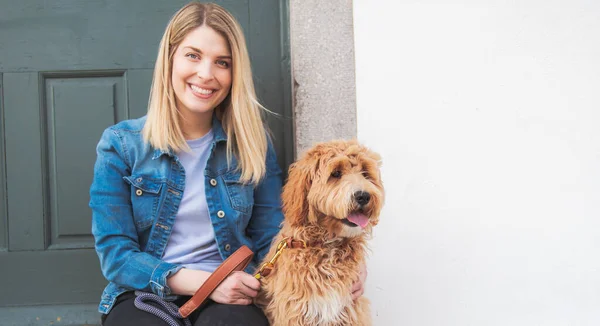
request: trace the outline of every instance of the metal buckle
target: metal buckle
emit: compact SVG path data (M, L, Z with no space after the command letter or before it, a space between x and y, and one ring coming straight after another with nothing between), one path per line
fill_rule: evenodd
M254 276L256 279L260 279L262 277L262 273L264 269L268 267L272 269L274 268L275 263L281 254L284 249L287 248L287 243L288 237L286 237L279 242L277 246L276 252L272 258L267 262L263 263L260 267L258 271Z

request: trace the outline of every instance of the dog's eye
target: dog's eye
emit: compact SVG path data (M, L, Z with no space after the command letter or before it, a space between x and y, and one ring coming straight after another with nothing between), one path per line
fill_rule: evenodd
M369 179L369 180L371 179L370 175L367 171L363 171L362 174L365 179Z
M342 174L341 171L337 170L336 170L331 173L331 177L336 178L341 178Z

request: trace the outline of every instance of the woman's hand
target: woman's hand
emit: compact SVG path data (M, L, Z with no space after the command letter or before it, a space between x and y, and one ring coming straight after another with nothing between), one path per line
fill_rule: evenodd
M246 305L250 304L257 295L260 288L260 282L251 275L240 271L235 271L228 276L212 293L209 298L216 302L226 304L231 304ZM191 296L195 293L200 286L204 283L211 273L198 270L192 270L183 268L166 280L173 293Z
M209 297L214 301L219 303L226 304L248 305L252 303L254 298L257 296L260 289L260 282L251 275L240 271L237 271L230 274L213 292Z
M359 266L359 278L353 285L351 290L352 292L352 299L355 300L362 296L364 292L364 284L366 280L367 275L367 271L366 264L364 263Z

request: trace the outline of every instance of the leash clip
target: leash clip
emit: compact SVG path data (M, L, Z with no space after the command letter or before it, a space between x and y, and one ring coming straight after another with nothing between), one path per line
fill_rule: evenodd
M288 244L287 240L288 242L289 237L286 237L279 242L277 246L277 251L269 261L262 264L259 269L257 273L253 276L257 279L261 279L261 277L265 277L269 275L271 271L274 267L275 263L281 254L283 250L287 248Z

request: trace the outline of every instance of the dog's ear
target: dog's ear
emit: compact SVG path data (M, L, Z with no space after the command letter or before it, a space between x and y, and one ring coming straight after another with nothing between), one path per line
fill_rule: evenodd
M380 155L374 151L368 150L367 155L375 162L376 166L377 176L378 181L378 186L383 189L383 185L381 181L381 175L382 159Z
M307 154L300 160L294 163L289 167L288 174L288 179L283 189L282 196L283 210L286 220L293 225L304 225L311 221L316 221L316 217L307 200L308 193L315 177L319 162L314 156Z
M364 147L362 147L361 160L364 168L368 173L368 175L372 178L372 182L378 191L372 193L371 200L371 204L373 204L374 210L371 219L371 225L374 226L378 224L379 218L380 210L383 205L385 195L383 183L381 177L381 172L382 160L379 154Z

